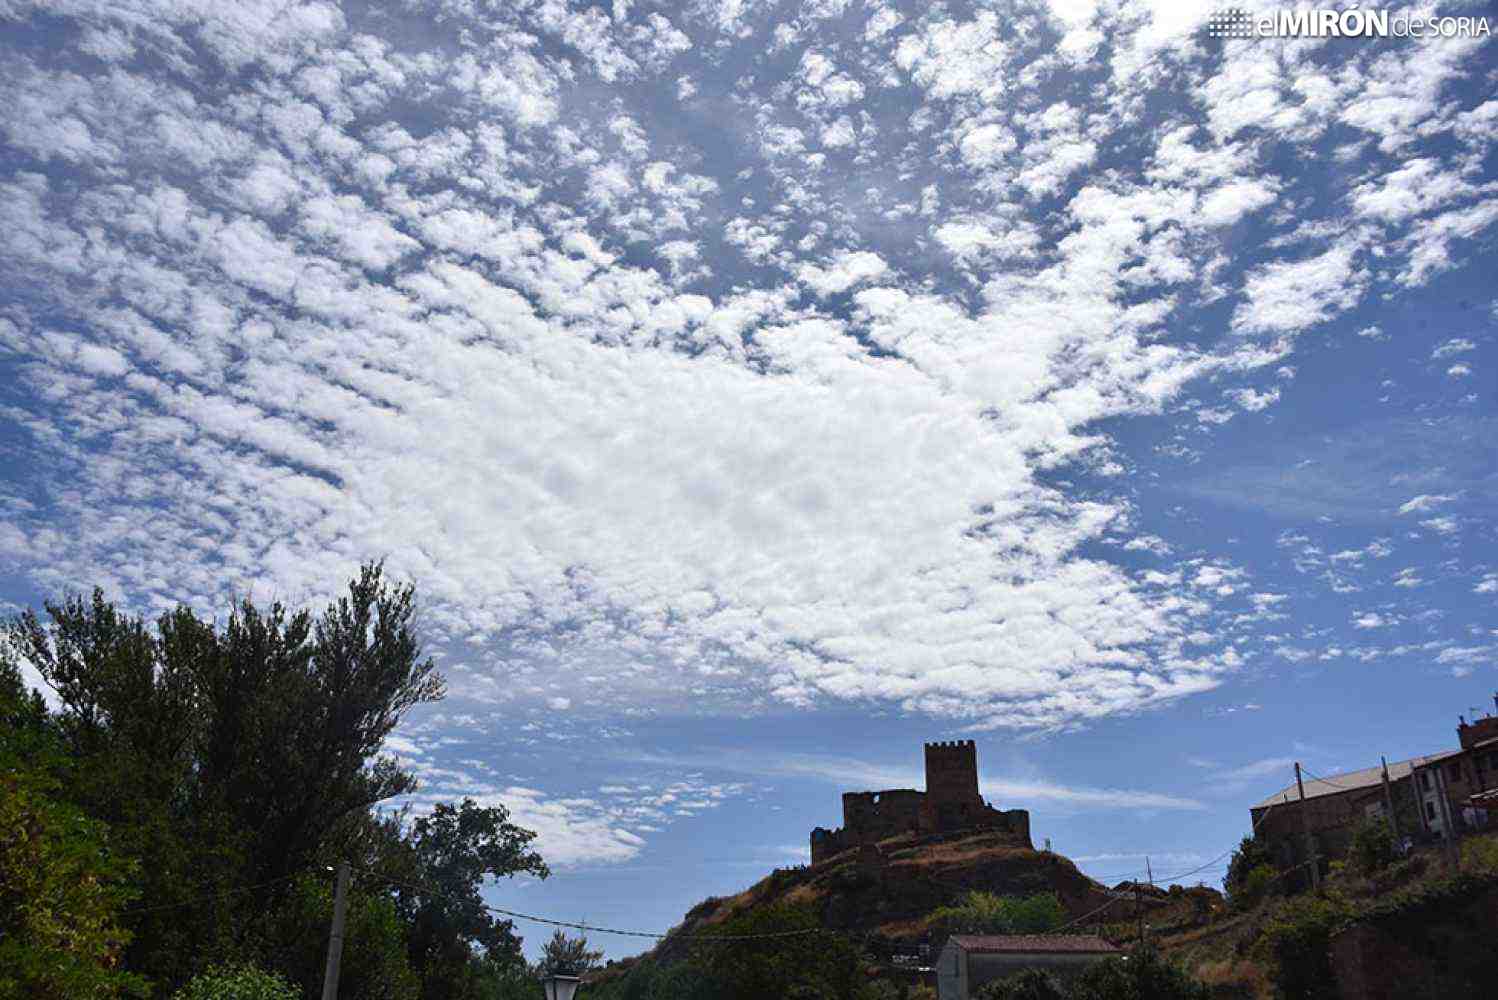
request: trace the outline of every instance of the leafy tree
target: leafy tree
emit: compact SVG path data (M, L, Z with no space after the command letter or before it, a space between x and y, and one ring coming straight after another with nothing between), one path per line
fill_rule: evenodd
M1015 934L1046 933L1062 925L1065 920L1065 913L1055 893L1045 892L1025 897L1003 896L981 891L969 891L956 906L942 907L932 913L932 920L948 933Z
M571 937L558 927L543 947L543 953L537 967L538 975L543 976L558 972L580 976L600 966L604 951L589 949L586 936Z
M978 1000L1067 1000L1066 994L1053 978L1039 969L1030 969L986 984L978 990Z
M196 976L172 996L172 1000L301 1000L298 991L280 975L262 970L252 965L216 966Z
M1269 965L1278 996L1288 1000L1308 1000L1336 995L1336 984L1329 958L1331 930L1345 915L1343 908L1329 899L1311 895L1306 895L1285 900L1269 920L1254 947L1256 954Z
M1364 820L1355 830L1350 846L1349 858L1356 870L1367 876L1385 869L1398 858L1392 830L1386 820L1380 817Z
M821 929L817 916L807 907L779 904L752 909L713 928L713 936L739 940L697 940L692 959L718 983L718 996L731 1000L758 1000L768 996L825 1000L852 1000L860 995L863 984L858 953L844 938Z
M59 773L69 774L67 763L55 747L43 704L21 684L16 664L0 657L0 998L61 997L109 998L147 994L147 982L118 968L120 952L130 937L121 925L121 908L133 898L133 864L112 852L107 828L61 799Z
M381 815L367 812L341 830L332 852L353 859L360 868L386 876L397 915L406 932L409 965L421 983L420 996L445 1000L480 996L496 982L508 983L526 968L512 922L495 917L486 907L480 891L488 879L523 874L545 879L550 871L532 845L536 835L512 823L503 805L483 807L469 798L456 805L439 802L430 814L412 820L407 812Z
M289 878L310 868L327 842L380 801L415 789L415 778L378 753L384 739L413 706L440 698L443 685L430 660L422 661L413 627L414 591L385 584L379 564L365 565L342 598L317 618L274 604L264 612L245 599L221 628L183 607L158 619L154 627L120 612L96 590L89 601L77 597L46 605L47 621L28 611L5 626L7 658L25 657L57 692L62 706L52 721L79 777L67 790L82 811L117 831L117 848L140 862L140 889L153 908L134 923L127 964L168 984L184 982L207 959L252 953L290 893Z
M1067 1000L1211 1000L1210 987L1195 980L1182 969L1167 961L1152 946L1134 949L1127 958L1109 958L1088 967L1070 985L1066 994Z
M1254 906L1273 890L1277 883L1277 871L1274 866L1270 847L1266 841L1255 837L1244 837L1232 856L1224 882L1227 900L1232 909L1240 911Z
M348 896L339 990L341 1000L416 1000L421 986L409 963L406 928L398 915L393 897L382 887L356 878ZM298 877L290 896L277 911L268 951L275 956L275 965L308 996L319 996L325 969L327 938L333 912L333 878L321 870Z

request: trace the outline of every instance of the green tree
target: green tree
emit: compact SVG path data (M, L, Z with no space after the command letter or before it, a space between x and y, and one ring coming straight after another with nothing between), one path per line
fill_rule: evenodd
M1053 978L1039 969L1030 969L986 984L976 993L979 1000L1067 1000L1066 994Z
M42 997L110 998L148 993L146 981L119 969L119 956L130 936L121 924L121 908L135 897L133 865L112 850L108 829L60 798L61 775L72 776L68 763L57 749L41 700L25 690L14 662L0 658L0 1000Z
M1127 958L1109 958L1088 967L1069 986L1066 1000L1211 1000L1211 989L1194 979L1182 969L1166 960L1152 947L1136 948Z
M268 972L251 965L216 966L196 976L173 995L171 1000L301 1000L298 991L279 974Z
M46 605L46 622L28 610L4 628L8 657L28 659L56 691L62 705L52 721L78 775L67 794L85 813L118 831L117 848L140 863L140 888L151 909L133 923L127 963L166 984L182 983L208 959L253 955L271 932L280 906L289 904L291 877L312 867L327 844L379 802L414 789L416 779L379 751L383 741L411 707L440 698L443 685L430 660L422 660L414 628L414 590L386 584L379 564L364 565L344 596L317 618L273 604L266 612L243 600L221 628L183 607L158 619L154 628L117 610L101 593Z
M1225 892L1230 908L1241 911L1256 905L1277 886L1277 871L1274 866L1270 847L1265 840L1254 837L1244 837L1239 846L1233 853L1224 881Z
M1379 817L1366 819L1356 827L1350 846L1349 859L1356 870L1365 875L1370 875L1386 868L1398 858L1392 830L1385 819Z
M398 915L395 902L384 886L358 877L350 891L347 904L339 993L341 1000L416 1000L420 991L419 979L409 965L406 927ZM278 909L268 951L274 956L275 964L307 996L319 996L325 969L327 938L333 912L333 876L324 870L299 876L289 897Z
M604 951L590 949L585 935L573 937L565 933L561 928L557 928L543 947L543 953L537 965L537 975L543 976L558 972L580 976L599 967Z
M1037 893L1027 897L1003 896L981 891L969 891L956 906L942 907L932 913L932 921L946 933L1011 934L1047 933L1062 925L1065 920L1065 913L1056 895L1049 892Z
M1329 899L1308 894L1283 901L1270 918L1254 947L1258 957L1269 965L1278 996L1286 1000L1310 1000L1336 995L1336 985L1329 958L1331 930L1346 914L1343 908Z
M719 996L728 1000L758 1000L770 996L808 1000L851 1000L860 996L863 979L857 950L842 937L822 929L816 916L808 907L783 904L758 907L713 927L712 936L737 940L696 940L692 960L718 983Z

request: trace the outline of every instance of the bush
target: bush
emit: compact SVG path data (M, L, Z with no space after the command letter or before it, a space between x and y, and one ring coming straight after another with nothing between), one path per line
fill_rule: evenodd
M1031 969L985 984L977 993L978 1000L1066 1000L1066 994L1051 976L1038 969Z
M1366 820L1355 829L1348 856L1349 861L1355 870L1365 875L1371 875L1386 868L1396 860L1398 856L1392 830L1383 818Z
M215 967L197 976L174 994L172 1000L301 1000L298 991L285 979L278 974L267 972L251 965L232 967Z
M1337 994L1329 957L1331 931L1347 915L1343 908L1322 897L1302 896L1287 901L1271 916L1255 948L1261 959L1270 966L1270 976L1279 996L1287 1000L1315 1000Z
M1039 893L1026 897L1002 896L980 891L970 891L958 905L937 909L932 915L932 921L949 933L1023 934L1047 933L1060 926L1065 921L1065 913L1056 895L1050 892Z
M1257 838L1245 837L1233 854L1224 883L1227 899L1231 908L1237 911L1248 909L1260 902L1277 887L1276 873L1268 843Z
M1134 950L1127 958L1110 958L1088 967L1072 984L1066 995L1067 1000L1211 1000L1211 988L1193 979L1183 970L1167 961L1151 946Z

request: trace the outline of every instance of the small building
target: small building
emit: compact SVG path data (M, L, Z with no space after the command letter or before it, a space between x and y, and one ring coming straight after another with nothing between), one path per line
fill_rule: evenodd
M1039 935L954 935L948 938L937 960L936 971L938 1000L968 1000L986 983L1031 969L1039 969L1062 979L1074 976L1093 963L1121 954L1120 949L1099 937L1088 935L1043 934Z

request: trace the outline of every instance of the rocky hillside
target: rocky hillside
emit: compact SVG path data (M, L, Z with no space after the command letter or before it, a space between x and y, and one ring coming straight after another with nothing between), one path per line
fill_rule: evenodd
M1084 916L1119 895L1080 872L1065 856L1016 845L1011 838L995 832L974 832L937 837L902 837L838 855L818 865L778 870L737 895L711 898L693 908L652 954L667 963L685 955L683 936L711 933L711 928L752 908L778 903L809 905L828 928L861 938L877 934L893 943L917 944L927 936L932 911L958 902L967 891L980 890L1000 895L1027 896L1041 892L1055 892L1070 920ZM1110 920L1133 915L1133 893L1107 910ZM1163 904L1160 899L1145 894L1142 905L1149 909Z

